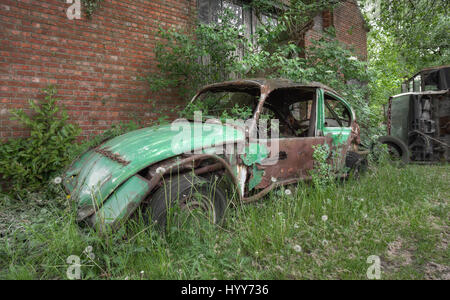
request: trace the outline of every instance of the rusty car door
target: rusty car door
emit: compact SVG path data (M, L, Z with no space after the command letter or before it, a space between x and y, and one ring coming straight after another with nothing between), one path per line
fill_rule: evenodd
M330 137L318 136L317 131L317 123L319 119L317 115L319 104L322 99L320 93L315 93L315 96L310 107L309 116L309 121L314 128L308 127L308 136L302 137L293 136L291 137L282 137L275 139L274 138L267 140L267 146L270 152L269 157L256 166L258 169L263 171L261 181L255 188L262 189L267 187L274 182L292 182L296 180L306 179L310 178L310 172L313 168L313 156L314 150L313 146L318 145L322 145L326 143L330 145L332 140Z

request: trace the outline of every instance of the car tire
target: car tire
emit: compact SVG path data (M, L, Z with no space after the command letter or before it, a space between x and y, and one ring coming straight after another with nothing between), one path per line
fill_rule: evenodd
M382 144L386 144L392 161L399 160L403 163L405 164L409 163L410 159L410 152L408 148L405 143L404 143L399 139L392 136L383 136L378 139L378 141Z
M187 210L190 216L193 209L200 209L212 224L221 224L227 207L227 200L226 195L220 187L211 185L209 180L190 173L176 176L167 181L155 192L151 198L147 214L151 216L151 221L160 229L164 231L168 229L168 220L169 216L179 216L178 212L183 212L183 210Z

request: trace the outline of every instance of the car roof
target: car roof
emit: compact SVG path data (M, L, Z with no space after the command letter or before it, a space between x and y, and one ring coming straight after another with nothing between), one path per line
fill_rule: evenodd
M254 88L259 90L263 93L269 93L273 91L278 89L289 88L320 88L333 93L339 96L337 92L327 86L317 82L306 83L300 83L296 82L286 79L281 78L275 79L257 78L252 79L241 79L212 84L204 87L199 93L199 94L206 90L226 90L227 88L231 88L242 87L242 89Z
M437 95L449 93L449 90L439 90L435 91L429 90L431 91L415 92L407 92L391 96L390 98L393 99L404 96L409 95Z
M422 73L426 73L432 71L433 71L450 68L450 65L444 65L440 66L430 67L422 69L414 74L414 75L410 77L402 83L406 83L412 80L418 75Z

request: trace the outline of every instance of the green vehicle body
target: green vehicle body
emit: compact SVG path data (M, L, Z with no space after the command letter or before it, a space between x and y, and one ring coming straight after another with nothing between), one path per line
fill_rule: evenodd
M359 131L354 113L349 104L330 89L320 84L303 85L284 80L253 79L227 82L210 85L201 90L192 101L207 91L221 90L232 91L245 88L259 91L259 99L254 112L252 124L256 124L266 101L276 103L280 100L280 110L283 105L282 99L270 97L275 90L290 95L305 93L315 96L310 101L311 114L308 120L308 136L295 136L281 137L276 141L280 144L278 153L271 153L274 141L251 140L247 141L249 128L237 125L185 121L181 127L175 123L167 125L139 129L111 139L81 155L65 172L63 181L66 189L78 206L77 219L102 228L106 226L116 227L129 218L144 203L151 201L151 195L159 188L165 177L182 172L197 172L203 174L220 170L230 176L241 201L247 203L259 199L275 187L310 178L309 172L313 167L312 152L312 145L327 144L333 149L340 148L344 155L359 143ZM326 119L326 97L331 97L343 107L347 116L346 123L341 126L329 126L330 121L342 123L338 116L334 120ZM229 147L235 154L217 154L217 147Z
M394 158L399 158L404 162L427 163L450 162L450 66L440 66L421 70L402 85L402 93L390 97L387 115L387 122L388 136L380 137L380 142L386 144L390 152Z

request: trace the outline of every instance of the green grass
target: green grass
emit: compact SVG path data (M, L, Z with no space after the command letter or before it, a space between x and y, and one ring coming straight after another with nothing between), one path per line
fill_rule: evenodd
M449 230L448 201L450 197L449 178L450 166L408 166L399 169L385 165L371 170L359 180L350 180L320 191L303 184L287 187L293 192L289 197L283 189L274 191L259 203L241 206L228 210L225 223L220 227L205 224L199 231L188 228L170 232L164 237L142 221L131 222L117 233L100 236L93 230L79 227L75 224L73 210L61 204L66 202L64 197L19 203L3 200L0 205L0 279L66 279L67 257L74 254L81 257L82 278L107 279L354 279L365 279L369 265L366 261L369 256L376 255L381 259L381 279L450 279L448 243ZM82 250L91 245L96 258L92 262Z

